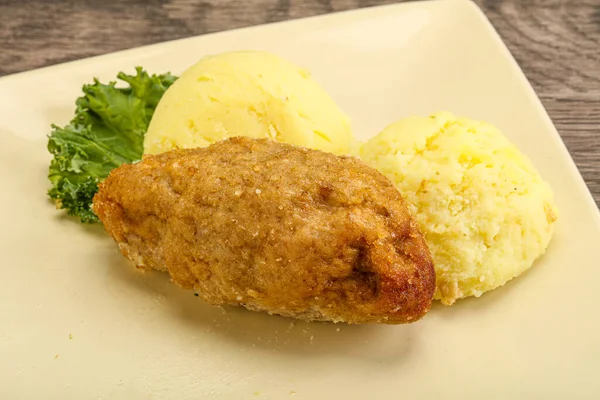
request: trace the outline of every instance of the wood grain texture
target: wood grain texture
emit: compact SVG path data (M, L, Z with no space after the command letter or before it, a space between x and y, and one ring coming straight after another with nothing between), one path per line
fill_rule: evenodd
M96 1L75 0L0 0L0 76L85 57L168 40L271 22L398 2L390 0L109 0ZM600 0L476 0L497 29L533 85L558 129L597 202L600 206L600 47Z

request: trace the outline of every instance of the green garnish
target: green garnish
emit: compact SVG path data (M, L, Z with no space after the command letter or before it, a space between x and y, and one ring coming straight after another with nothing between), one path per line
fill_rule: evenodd
M76 115L66 127L52 126L52 131L48 137L48 150L53 155L48 174L52 187L48 192L49 197L55 201L58 209L65 209L69 215L79 217L82 223L98 222L98 218L91 208L93 197L98 189L98 185L114 169L125 163L135 162L141 159L143 151L143 138L158 102L167 89L178 78L169 74L151 76L140 67L136 67L136 75L130 75L120 72L117 77L128 84L125 88L116 87L116 82L104 84L95 79L93 84L83 86L84 95L76 100Z

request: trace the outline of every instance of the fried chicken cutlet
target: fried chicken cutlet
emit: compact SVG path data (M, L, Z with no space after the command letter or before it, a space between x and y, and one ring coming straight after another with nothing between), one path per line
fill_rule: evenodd
M100 186L93 203L94 210L125 256L139 268L165 270L180 287L196 291L208 303L234 305L300 319L354 323L406 323L416 321L429 310L435 287L435 274L429 250L401 195L383 175L354 158L335 155L268 140L236 137L213 144L209 147L174 151L145 157L141 162L116 168Z

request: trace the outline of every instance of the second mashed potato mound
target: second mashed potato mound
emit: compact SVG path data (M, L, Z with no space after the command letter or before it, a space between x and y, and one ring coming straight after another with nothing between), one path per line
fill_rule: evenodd
M353 141L348 117L342 112L322 87L311 78L308 73L276 55L258 51L240 51L206 57L184 72L181 76L167 91L158 105L145 137L143 153L159 153L176 148L204 147L232 136L245 136L255 138L270 138L283 142L340 154L350 153Z
M436 298L449 305L461 298L480 295L502 285L531 267L535 259L544 253L551 239L557 214L551 189L534 168L529 160L498 130L489 124L464 118L457 118L449 113L440 113L429 117L410 117L393 124L362 146L361 157L366 163L376 168L391 180L408 201L410 208L424 232L434 260L437 278Z

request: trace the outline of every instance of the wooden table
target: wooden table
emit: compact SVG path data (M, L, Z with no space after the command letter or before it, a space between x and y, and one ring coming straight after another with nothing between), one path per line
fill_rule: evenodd
M0 76L53 64L147 44L206 33L357 8L397 2L388 0L103 0L94 1L73 0L0 0ZM536 90L563 138L596 200L600 204L600 54L600 0L476 0L498 30Z

